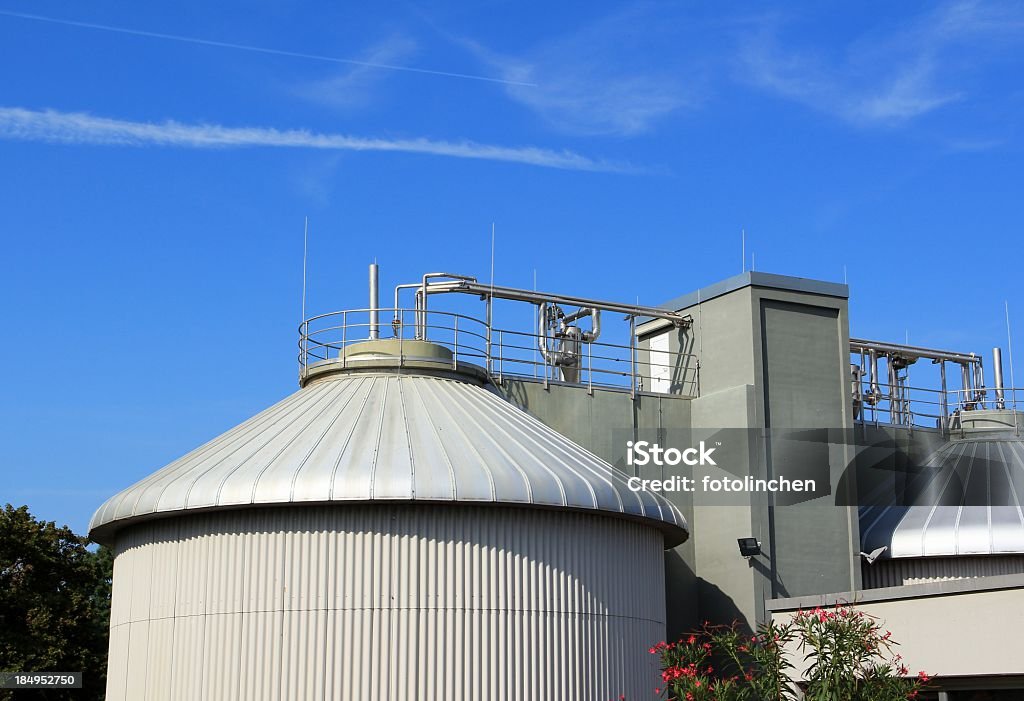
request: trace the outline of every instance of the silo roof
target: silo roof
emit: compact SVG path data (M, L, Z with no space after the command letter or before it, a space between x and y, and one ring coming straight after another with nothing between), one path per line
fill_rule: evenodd
M455 375L380 372L365 368L361 372L337 374L310 385L105 501L90 522L90 538L107 543L118 528L134 522L200 510L307 503L390 502L488 503L602 512L614 516L647 521L664 533L667 547L686 540L689 528L680 510L659 494L629 489L628 476L480 384Z
M1024 554L1024 443L1012 434L978 439L955 440L942 446L925 463L908 503L863 509L860 519L862 548L866 553L883 546L889 548L884 557L905 558L940 556Z

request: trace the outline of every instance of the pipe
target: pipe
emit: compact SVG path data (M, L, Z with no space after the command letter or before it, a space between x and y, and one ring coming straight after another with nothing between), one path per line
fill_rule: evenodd
M370 313L369 336L370 340L378 340L380 336L379 331L380 326L379 321L379 280L378 275L379 271L377 263L372 263L369 267L369 303Z
M417 289L414 294L414 338L422 340L425 340L426 324L426 315L423 309L423 295L421 289Z
M855 363L851 363L850 367L851 373L851 383L853 411L855 420L859 420L863 405L862 370L861 366Z
M978 362L974 367L975 383L975 400L980 406L986 395L983 365L979 357Z
M897 386L898 372L893 363L891 357L887 361L889 392L889 407L891 423L898 424L902 424L902 407Z
M878 355L876 350L872 348L868 349L869 361L868 367L869 371L869 382L871 401L872 406L876 405L880 402L882 395L878 379Z
M426 294L451 293L464 293L485 296L492 294L496 298L535 303L547 302L579 307L595 308L604 311L618 312L635 317L648 317L669 320L677 326L689 326L690 319L676 312L659 308L634 305L514 288L488 285L476 283L472 278L463 278L459 276L448 276L457 278L456 280L437 283L424 287Z
M962 395L960 404L964 410L974 409L973 404L971 378L969 366L965 363L961 365Z
M941 391L940 395L941 405L941 412L943 424L942 427L944 431L950 430L949 419L948 392L945 361L938 361L940 372Z
M420 313L419 332L418 337L422 340L427 340L427 305L428 307L427 294L428 280L434 278L448 278L461 281L472 282L476 283L476 278L471 276L466 276L442 272L424 273L421 283Z
M995 389L996 405L996 409L1005 409L1005 404L1003 370L1001 352L1001 348L995 347L993 350L993 376Z
M599 336L601 331L600 316L600 310L596 308L591 308L583 307L563 319L563 324L567 325L588 315L591 317L592 329L588 332L583 332L580 338L582 342L590 343L596 341Z
M549 350L548 347L547 326L546 322L547 312L547 302L538 303L538 347L543 357L547 362Z
M862 350L873 350L885 355L895 354L910 360L918 358L924 358L934 360L946 360L960 363L975 364L980 363L981 358L972 353L963 353L906 345L881 342L854 338L850 338L850 352L858 352Z
M851 387L853 399L857 401L862 401L862 370L861 366L855 363L850 363L851 375Z
M400 293L402 289L417 289L417 300L418 298L418 293L421 286L420 283L411 283L409 284L400 284L395 287L394 296L394 317L396 321L401 320ZM415 308L418 310L418 303Z

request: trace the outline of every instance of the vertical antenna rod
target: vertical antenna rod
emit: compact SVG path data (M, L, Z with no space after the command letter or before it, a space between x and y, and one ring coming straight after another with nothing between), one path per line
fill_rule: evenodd
M300 339L300 361L304 373L308 359L308 324L306 320L306 300L307 266L308 240L308 215L304 219L302 279L301 310L300 325L301 332Z
M308 216L304 218L304 240L303 255L302 278L302 290L301 313L300 323L304 323L306 319L306 290L307 268L308 236Z
M492 338L493 318L494 288L495 241L495 225L492 220L491 235L490 283L490 293L487 298L486 305L486 360L488 373L492 371Z
M369 335L370 340L379 340L379 295L378 272L378 264L375 262L369 265L369 302L370 312Z
M746 270L745 240L745 229L741 229L741 272L745 272Z
M1004 304L1008 339L1008 356L1010 376L1011 393L1013 405L1015 421L1015 427L1017 422L1016 415L1016 387L1014 375L1014 368L1012 342L1012 336L1010 322L1010 318L1008 306L1008 301L1004 300Z
M491 254L490 277L490 284L493 296L494 282L495 247L495 225L492 221L491 242Z

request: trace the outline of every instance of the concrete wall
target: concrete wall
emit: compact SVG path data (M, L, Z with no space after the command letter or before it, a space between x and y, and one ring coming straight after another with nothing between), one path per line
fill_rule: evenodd
M853 456L852 446L844 445L843 436L852 425L852 411L849 402L848 335L839 315L845 315L845 304L830 303L833 298L811 299L798 295L759 294L761 329L761 383L767 431L766 475L817 479L820 497L807 499L795 494L779 494L761 515L771 533L773 595L792 596L859 587L859 534L851 495L842 495L843 476ZM825 432L832 432L831 443Z
M824 592L860 587L859 538L855 507L855 483L843 477L856 452L850 442L853 425L850 391L846 287L749 272L667 305L693 318L689 328L676 329L656 320L638 327L642 358L655 335L669 334L669 351L693 354L682 358L676 376L687 379L695 375L700 395L692 401L693 441L719 432L734 444L726 470L736 477L770 478L781 475L794 477L792 465L809 465L818 473L819 497L799 500L765 494L750 494L745 503L727 506L716 496L695 491L693 534L701 616L717 620L744 619L751 624L764 617L764 598ZM763 554L748 561L739 556L735 538L753 535L761 541Z
M711 495L696 491L693 495L694 522L697 535L692 537L697 577L699 615L701 620L726 623L737 620L753 624L761 615L761 603L772 596L768 572L760 558L743 559L739 556L737 538L753 536L764 542L768 540L765 532L756 521L756 516L766 503L760 495L717 500ZM720 434L728 451L726 460L719 460L721 468L704 468L701 472L714 478L743 476L757 473L750 468L758 464L764 448L759 433L748 430L721 430L737 426L756 426L758 421L756 387L746 384L710 393L693 402L693 432L710 440Z

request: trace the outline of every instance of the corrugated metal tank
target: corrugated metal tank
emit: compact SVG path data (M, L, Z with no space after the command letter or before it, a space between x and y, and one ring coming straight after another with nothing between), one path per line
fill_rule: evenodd
M1008 426L980 429L976 426L1005 417L1005 411L976 410L963 420L976 428L964 437L957 437L938 448L916 472L907 477L906 487L895 491L890 505L862 507L860 514L862 551L869 552L885 549L877 560L862 565L864 587L874 588L1019 573L1024 573L1024 443L1010 422Z
M656 495L629 491L623 474L505 401L491 390L477 368L458 366L438 346L406 347L398 363L381 341L381 352L320 364L298 393L108 500L92 519L91 536L116 548L107 699L605 699L648 695L659 679L648 647L665 633L664 548L687 538L686 522L676 508Z

